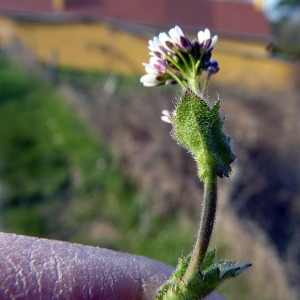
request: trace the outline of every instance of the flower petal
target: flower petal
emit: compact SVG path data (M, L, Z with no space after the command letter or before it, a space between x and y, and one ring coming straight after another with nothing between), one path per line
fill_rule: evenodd
M176 25L175 27L169 30L169 34L172 39L177 43L180 42L180 37L183 36L184 36L184 34L180 27Z
M203 31L199 31L198 34L198 40L200 44L200 46L206 48L208 51L212 49L216 43L218 39L218 37L216 34L212 39L210 32L211 31L207 28Z
M220 69L218 63L219 62L215 59L210 59L209 63L207 67L207 71L211 73L209 74L216 74L219 70Z
M153 65L144 63L145 69L148 74L159 75L160 72L156 69Z
M169 34L170 36L176 44L176 45L181 51L185 52L191 48L191 44L189 40L183 32L180 27L176 25L176 26L169 31Z
M172 53L175 53L175 44L173 40L164 32L163 32L159 34L159 40L164 48L168 51Z
M143 75L140 79L140 81L144 86L148 87L152 87L160 85L164 83L164 81L158 80L156 75L152 74L145 74L147 75Z
M211 47L212 49L218 40L218 35L214 35L213 39L212 37Z
M204 42L206 40L210 38L210 31L207 27L204 31L199 31L198 34L198 39L200 44Z
M172 120L167 116L161 116L161 120L167 123L171 123L172 125Z
M172 125L172 119L171 114L169 110L163 110L162 113L161 120L167 123L171 123Z
M149 45L148 47L150 50L151 51L150 54L156 56L160 58L164 58L167 53L167 51L163 46L159 40L159 38L155 36L153 39L154 40L149 40Z

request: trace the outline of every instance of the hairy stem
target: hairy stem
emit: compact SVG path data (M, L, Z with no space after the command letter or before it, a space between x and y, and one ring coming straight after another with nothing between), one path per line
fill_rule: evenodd
M217 176L215 172L211 171L204 181L204 200L199 232L198 233L196 243L192 255L190 263L187 269L183 279L185 282L199 271L205 257L210 241L214 225L217 206Z
M209 81L212 74L210 71L208 71L206 79L202 88L202 96L204 94L208 86Z

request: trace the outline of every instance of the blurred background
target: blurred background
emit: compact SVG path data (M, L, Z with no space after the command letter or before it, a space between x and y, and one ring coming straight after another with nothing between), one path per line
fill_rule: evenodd
M217 247L219 257L253 263L253 268L240 277L221 286L219 291L229 299L300 299L300 202L299 109L300 75L299 68L300 46L300 0L237 1L192 0L188 2L165 0L132 0L130 5L123 0L0 0L0 231L64 240L144 255L175 266L178 257L191 251L200 218L203 187L196 175L196 166L184 149L179 148L169 134L171 128L160 121L161 109L172 109L180 92L180 88L160 87L151 89L141 86L139 78L144 72L141 62L148 62L148 40L161 31L166 31L178 24L192 39L200 29L208 28L220 37L212 55L218 59L221 71L211 79L208 96L211 102L221 98L223 115L227 118L226 129L231 136L238 160L229 179L220 180L219 205L215 232L211 247Z

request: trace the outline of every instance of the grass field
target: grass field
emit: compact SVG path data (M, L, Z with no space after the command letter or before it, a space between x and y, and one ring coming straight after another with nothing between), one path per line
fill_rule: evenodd
M167 219L163 232L161 229L162 220L147 217L147 205L132 180L118 168L116 161L107 148L101 144L55 90L33 75L1 58L0 63L1 70L0 75L1 88L0 93L0 150L2 195L1 200L2 211L1 216L1 228L5 231L35 236L59 239L94 245L151 256L174 265L179 255L191 248L193 237L188 238L186 225L174 236L170 234L177 221L173 219ZM176 242L184 246L177 254L174 248ZM93 81L93 74L84 80Z
M178 257L191 251L198 225L194 220L185 214L173 210L168 214L153 214L147 196L132 177L120 165L118 160L109 147L101 142L96 134L89 128L78 114L58 92L39 78L9 61L5 57L0 57L0 202L1 211L0 227L2 231L56 239L98 246L147 256L175 266ZM260 280L252 280L257 276L253 274L249 276L244 275L224 286L220 291L229 299L280 299L278 290L271 290L273 278L266 278L265 284ZM76 81L76 85L83 88L104 83L107 76L94 73L79 73L65 70L59 75ZM132 85L132 79L123 77L118 86L118 95L126 94ZM232 259L232 249L225 244L217 244L221 254ZM219 236L216 240L221 243L225 238ZM142 94L143 90L133 92Z

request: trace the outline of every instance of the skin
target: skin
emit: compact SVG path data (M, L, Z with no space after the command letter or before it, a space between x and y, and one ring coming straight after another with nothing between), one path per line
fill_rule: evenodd
M174 269L160 262L143 257L122 253L100 248L52 240L42 239L5 233L0 233L0 299L94 299L143 300L154 299L157 290L166 279L170 277ZM205 300L225 300L219 294L213 293Z

